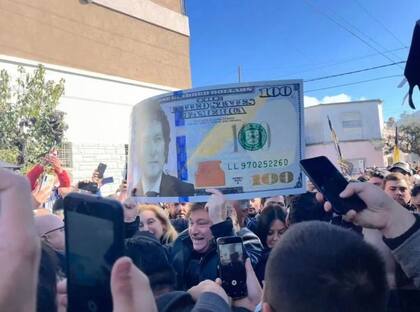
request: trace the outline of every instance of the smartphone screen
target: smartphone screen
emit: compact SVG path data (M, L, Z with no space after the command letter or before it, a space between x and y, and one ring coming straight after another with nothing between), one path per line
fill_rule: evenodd
M219 272L222 282L222 286L228 295L232 298L241 298L247 296L246 277L245 260L242 239L239 237L225 237L217 239L219 258Z
M113 183L114 181L113 177L106 177L108 178L103 178L102 183L102 185L109 184L109 183Z
M49 188L53 188L55 181L55 177L47 174L45 174L41 177L39 187L39 191L41 191L45 190Z
M365 204L356 194L343 200L339 195L346 187L348 183L344 177L330 161L327 157L323 156L311 158L301 160L300 164L302 168L311 181L320 192L325 196L327 200L331 202L334 212L341 214L345 214L351 209L359 211L367 207Z
M103 163L99 163L98 167L97 168L98 174L98 178L103 178L105 171L107 167L107 165Z
M69 194L65 199L66 256L68 280L68 294L69 298L68 311L112 311L112 302L110 288L110 275L113 263L123 255L123 225L122 210L115 202L88 195L78 194Z

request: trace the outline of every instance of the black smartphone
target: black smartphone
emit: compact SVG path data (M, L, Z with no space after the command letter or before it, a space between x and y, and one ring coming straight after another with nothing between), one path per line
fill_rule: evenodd
M123 171L123 180L126 181L127 181L128 175L128 165L126 162L125 167Z
M242 239L241 237L233 236L229 237L222 237L217 239L217 244L219 259L219 276L222 281L222 286L230 298L237 299L242 298L247 296L246 276L245 259L245 254Z
M366 208L366 204L356 195L344 199L338 196L345 189L348 184L348 182L326 156L319 156L319 157L304 159L300 161L300 165L303 170L317 189L325 196L326 200L331 202L334 212L341 215L345 214L350 210L360 211Z
M86 191L91 193L93 194L97 194L99 190L98 185L98 184L94 182L90 182L80 181L79 183L78 181L77 188L80 190Z
M117 201L80 193L71 193L64 198L66 255L68 298L68 311L72 312L95 311L112 311L112 301L110 287L110 274L114 262L124 254L124 234L123 211L121 204Z
M109 184L109 183L113 183L114 181L113 177L106 177L108 178L103 178L102 183L102 185Z
M107 167L107 165L103 163L99 163L97 168L98 174L98 178L102 179L104 175L105 171Z

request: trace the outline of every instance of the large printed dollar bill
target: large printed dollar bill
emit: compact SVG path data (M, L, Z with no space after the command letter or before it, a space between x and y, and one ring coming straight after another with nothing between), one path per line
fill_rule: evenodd
M129 157L129 190L142 202L206 201L207 197L206 188L218 188L230 199L244 199L277 195L302 193L304 189L303 176L299 166L299 160L304 156L303 111L303 87L301 79L225 85L179 91L154 97L138 103L133 109L131 121L131 137Z

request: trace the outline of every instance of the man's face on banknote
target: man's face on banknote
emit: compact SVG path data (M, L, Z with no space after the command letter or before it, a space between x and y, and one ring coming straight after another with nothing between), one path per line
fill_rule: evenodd
M161 176L165 162L165 142L163 134L162 127L161 123L157 121L153 121L147 125L140 135L140 151L139 160L143 179L147 179L151 182L155 181Z

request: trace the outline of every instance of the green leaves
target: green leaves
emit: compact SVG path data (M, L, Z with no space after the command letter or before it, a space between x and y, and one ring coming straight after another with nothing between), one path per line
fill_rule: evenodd
M40 158L49 152L51 148L59 146L63 142L64 133L68 126L64 123L64 113L57 110L57 106L61 97L64 93L64 80L62 79L58 82L46 80L46 75L45 68L40 64L34 72L29 73L22 67L18 67L18 76L13 82L10 75L4 70L0 70L0 159L10 162L21 164L27 168L40 161Z
M412 153L420 155L420 112L409 114L405 113L400 116L400 120L397 122L393 119L388 120L387 125L391 128L395 127L396 124L398 124L398 137L399 147L403 152L408 153ZM393 150L395 143L395 131L392 131L390 135L385 138L384 143L385 152L390 154Z
M420 155L420 122L416 122L418 123L411 123L400 127L401 138L400 138L402 145L401 143L401 148L404 152L413 153Z

